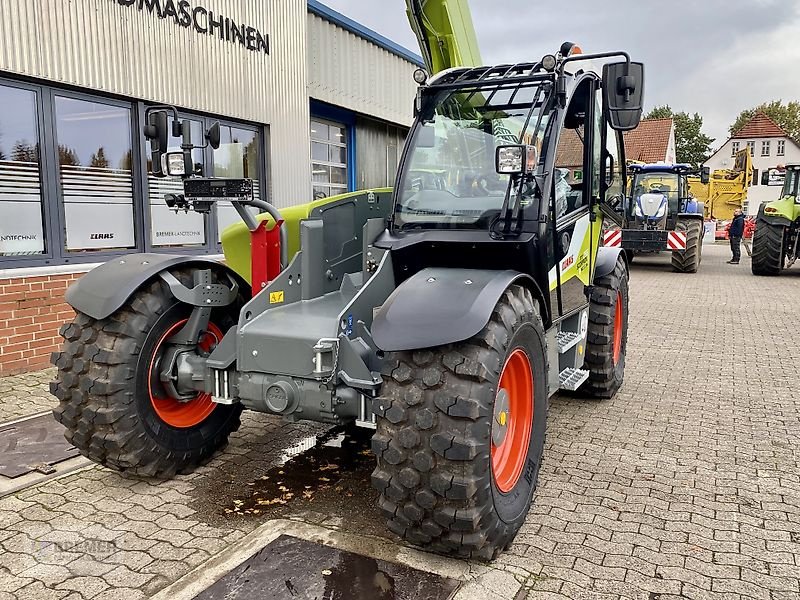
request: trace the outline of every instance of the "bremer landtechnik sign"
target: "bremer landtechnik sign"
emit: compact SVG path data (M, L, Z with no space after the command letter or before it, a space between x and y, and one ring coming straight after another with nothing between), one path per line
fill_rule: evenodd
M186 28L193 28L197 33L213 36L217 36L222 40L233 43L238 43L250 51L259 52L269 54L269 36L256 28L214 12L202 6L194 6L187 0L111 0L119 5L138 8L139 12L146 10L152 15L165 20L173 20L176 25Z

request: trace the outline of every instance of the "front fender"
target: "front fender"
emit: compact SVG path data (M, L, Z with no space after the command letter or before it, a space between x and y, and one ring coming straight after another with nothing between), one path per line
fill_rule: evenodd
M399 351L433 347L465 340L477 335L488 322L495 307L504 292L512 283L519 282L528 288L536 285L529 276L513 270L498 271L476 269L426 268L412 276L395 289L381 307L374 319L371 332L375 343L382 351Z
M108 317L125 304L129 297L145 283L154 278L163 271L177 267L190 266L207 269L212 268L227 272L235 278L245 293L250 287L241 277L224 264L205 257L163 254L145 253L128 255L108 261L88 272L68 288L65 297L66 302L76 310L98 320Z

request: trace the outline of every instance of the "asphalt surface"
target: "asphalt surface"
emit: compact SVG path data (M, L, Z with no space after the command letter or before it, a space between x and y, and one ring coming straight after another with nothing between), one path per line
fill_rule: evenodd
M195 472L166 482L129 479L95 466L0 498L0 600L35 598L120 600L151 597L222 553L229 553L272 523L281 523L282 531L312 527L349 541L351 552L379 546L397 562L414 555L415 569L428 563L461 573L457 599L624 598L663 600L674 598L751 598L776 600L800 598L800 382L796 331L800 308L800 267L777 279L752 277L746 255L739 266L726 265L727 247L707 246L699 274L672 274L667 255L637 259L632 267L630 325L625 384L613 400L598 402L576 396L556 396L550 403L545 458L533 507L513 546L492 564L452 561L413 552L384 529L369 482L372 461L365 439L340 438L316 424L286 424L265 415L248 414L226 450ZM19 418L23 401L29 414L53 406L45 386L49 372L0 379L0 421Z

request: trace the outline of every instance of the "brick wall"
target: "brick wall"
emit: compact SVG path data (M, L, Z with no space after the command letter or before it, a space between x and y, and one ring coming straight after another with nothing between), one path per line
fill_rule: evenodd
M64 301L64 294L69 284L79 278L82 273L0 279L0 377L50 367L50 354L60 347L62 339L58 333L60 326L74 317L74 311Z

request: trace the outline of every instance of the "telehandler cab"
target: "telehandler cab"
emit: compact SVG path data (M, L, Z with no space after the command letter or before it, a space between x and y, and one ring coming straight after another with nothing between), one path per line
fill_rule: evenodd
M600 248L603 214L613 214L606 199L624 193L625 164L621 133L638 125L642 109L643 67L621 52L580 56L566 43L559 53L532 63L446 70L421 84L415 103L416 119L404 150L394 191L371 191L330 198L301 207L280 210L254 199L250 180L206 179L193 173L188 127L173 119L173 133L184 137L182 152L166 154L169 107L150 108L145 133L150 142L155 175L183 175L185 193L165 199L175 208L205 212L219 199L231 200L245 222L227 229L223 241L229 266L195 256L140 254L113 260L84 275L66 294L77 318L63 328L64 349L53 357L59 371L51 389L61 402L53 413L80 452L100 464L133 474L166 477L191 469L225 445L244 408L297 419L377 428L371 445L378 461L372 479L391 530L411 542L439 551L492 559L511 542L528 512L542 459L548 398L562 388L610 398L623 382L628 318L628 269L619 248ZM555 177L565 132L581 140L583 177L571 190L568 210L557 208ZM591 67L590 59L607 61L600 76ZM218 143L213 129L205 143ZM250 261L239 252L249 244Z

